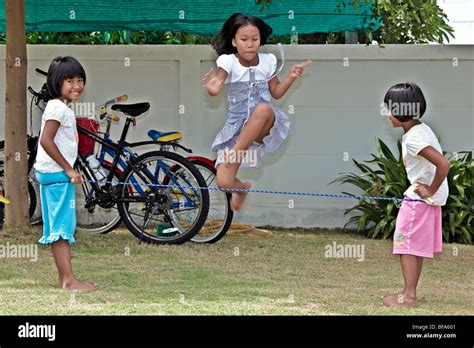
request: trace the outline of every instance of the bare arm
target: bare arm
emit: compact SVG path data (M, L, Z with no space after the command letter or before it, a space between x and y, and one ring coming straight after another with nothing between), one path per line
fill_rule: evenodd
M204 75L203 80L204 86L208 92L212 96L217 96L223 88L225 80L227 79L228 74L223 68L212 69Z
M436 173L432 183L430 186L418 183L415 187L414 192L424 199L432 196L436 193L443 182L447 176L450 168L450 162L434 148L429 146L421 150L418 154L426 159L436 166Z
M82 182L82 176L75 171L61 153L58 148L54 141L56 135L60 125L59 121L51 120L46 121L41 137L40 142L42 147L49 156L64 169L65 173L74 180L70 181L78 184Z
M287 76L283 81L279 81L279 79L275 76L269 83L269 89L272 97L276 99L280 99L287 91L298 77L302 75L306 66L312 63L311 59L299 64L293 66L290 72Z
M273 98L278 99L280 99L287 91L296 79L288 75L283 81L279 81L278 77L275 76L269 83L269 89L271 94Z

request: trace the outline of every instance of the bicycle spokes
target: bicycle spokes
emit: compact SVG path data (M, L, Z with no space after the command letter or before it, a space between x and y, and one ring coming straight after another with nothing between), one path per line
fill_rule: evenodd
M127 215L131 226L135 228L143 239L149 241L161 241L172 240L186 235L195 228L197 222L201 223L203 208L203 195L199 185L205 185L204 180L194 167L194 174L188 165L181 163L186 161L179 155L167 153L171 158L164 156L151 156L147 155L140 161L130 166L126 174L122 177L123 185L132 185L132 192L121 195L119 206L124 202L128 203ZM196 175L200 175L200 180L196 180ZM208 204L208 196L206 190L206 199Z

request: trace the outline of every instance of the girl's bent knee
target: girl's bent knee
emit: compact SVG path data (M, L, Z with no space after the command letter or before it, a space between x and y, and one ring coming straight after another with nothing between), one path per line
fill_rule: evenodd
M272 107L267 104L263 103L258 105L253 113L252 118L261 120L266 121L267 121L274 118L274 113Z
M273 115L273 110L271 106L269 104L265 103L261 103L256 106L254 113L265 114Z

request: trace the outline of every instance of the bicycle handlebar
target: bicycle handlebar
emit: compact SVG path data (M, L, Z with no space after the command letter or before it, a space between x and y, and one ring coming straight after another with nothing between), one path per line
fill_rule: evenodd
M36 92L30 85L28 88L28 91L34 95L34 96L39 98L43 97L41 93Z
M122 95L118 97L117 97L106 102L100 106L98 107L105 107L109 105L109 104L118 103L116 102L126 101L128 99L128 95Z
M42 75L47 76L47 72L44 71L38 68L36 68L35 71Z
M124 101L128 99L128 96L126 95L122 95L118 97L117 97L106 102L98 107L99 108L108 106L110 104L119 102ZM35 71L44 76L47 76L47 72L39 68L36 68Z
M118 102L127 100L129 96L125 95L124 95L117 97L108 101L103 104L95 108L100 110L99 119L99 121L101 121L106 118L107 118L108 121L118 121L119 119L117 116L113 115L108 115L108 111L107 108L109 104L114 104Z

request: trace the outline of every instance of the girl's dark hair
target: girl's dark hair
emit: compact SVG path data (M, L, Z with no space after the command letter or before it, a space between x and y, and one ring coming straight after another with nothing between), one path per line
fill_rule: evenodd
M384 99L385 106L391 114L394 117L401 122L405 122L413 119L417 119L422 117L426 110L426 100L420 87L414 83L407 82L394 85L386 92Z
M212 47L214 48L218 55L225 54L232 54L237 52L237 48L232 45L232 41L235 37L237 30L241 27L249 24L258 28L260 33L260 45L262 46L266 44L268 38L272 32L272 28L261 19L253 16L247 16L241 13L235 13L227 19L219 33L215 36L213 38L211 42Z
M61 96L61 88L64 81L65 80L70 78L79 77L83 79L85 85L86 79L86 75L84 70L82 66L75 58L69 56L61 57L59 56L53 59L49 67L47 75L47 79L48 99L52 99L57 98Z

